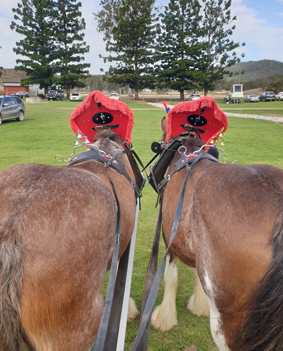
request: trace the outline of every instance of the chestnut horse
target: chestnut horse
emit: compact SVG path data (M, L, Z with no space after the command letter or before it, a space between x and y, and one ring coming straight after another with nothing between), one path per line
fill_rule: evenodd
M117 206L107 172L103 163L90 159L69 167L34 164L20 164L0 172L0 345L0 351L25 351L29 350L44 351L89 351L95 339L103 309L103 286L106 272L110 267L116 228ZM134 189L124 175L109 167L109 176L113 183L119 200L121 211L121 236L119 258L124 251L130 240L134 228L136 200ZM122 139L111 131L104 131L97 135L93 142L92 146L112 155L125 149ZM133 182L137 181L131 153L124 153L118 157L123 163L126 171Z
M283 174L283 170L269 165L231 165L214 162L207 159L201 159L191 169L188 176L181 216L176 236L169 250L170 254L165 271L165 292L163 302L153 313L152 322L155 327L162 330L167 330L177 323L175 302L177 285L177 276L176 257L197 270L195 292L188 304L192 312L199 315L210 314L210 322L211 332L215 342L221 351L283 350ZM182 185L186 174L186 167L172 176L165 187L162 199L162 226L165 243L168 244ZM188 137L183 144L186 148L180 149L188 155L200 149L203 143L198 137ZM177 151L168 171L170 173L175 163L181 157ZM166 121L162 120L163 132L166 133Z

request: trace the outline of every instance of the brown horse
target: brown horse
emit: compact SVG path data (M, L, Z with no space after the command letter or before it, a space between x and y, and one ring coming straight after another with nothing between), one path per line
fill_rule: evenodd
M103 163L90 159L69 167L34 164L17 165L0 172L0 351L24 351L28 350L45 351L89 351L94 341L98 328L103 308L103 287L106 271L110 267L116 227L117 207L107 172ZM113 183L120 203L122 228L119 257L124 252L130 240L134 225L136 201L134 189L124 175L109 167L108 172ZM109 154L114 155L125 148L122 140L113 131L104 131L97 135L92 145ZM123 153L118 159L123 162L126 171L133 182L137 181L131 153Z
M199 315L210 313L211 331L215 342L221 351L282 350L283 344L283 170L269 165L230 165L213 162L207 159L202 159L195 164L189 172L179 226L176 236L170 248L170 253L165 272L165 291L163 303L153 312L152 321L154 326L162 330L167 330L177 323L175 302L177 283L176 257L188 265L196 269L196 290L189 303L190 310ZM164 190L162 204L162 224L164 240L168 244L182 185L186 174L186 167L171 177ZM197 137L187 137L183 144L186 148L181 149L188 155L201 148L203 142ZM167 173L171 173L174 163L181 157L177 152ZM162 120L163 133L166 133L166 121Z

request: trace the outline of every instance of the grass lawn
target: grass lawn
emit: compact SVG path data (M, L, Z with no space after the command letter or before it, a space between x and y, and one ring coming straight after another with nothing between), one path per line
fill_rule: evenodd
M1 146L0 170L21 163L41 163L53 165L58 165L54 158L55 155L60 154L66 159L72 154L75 141L75 137L69 126L69 119L72 112L80 103L64 101L55 102L51 101L39 104L26 104L26 113L24 122L18 122L14 120L6 121L0 126ZM283 169L283 124L260 120L228 117L229 123L228 129L224 136L224 146L220 146L225 150L225 157L228 163L238 160L242 164L250 164L265 163L277 166ZM197 346L198 351L217 351L211 336L208 318L199 318L192 315L186 308L188 299L193 290L191 269L179 262L179 282L177 298L178 325L168 332L162 333L151 328L148 350L161 351L182 351L188 346L193 344ZM146 184L141 201L142 210L139 215L138 232L133 274L133 278L131 295L135 300L139 309L141 303L144 280L146 273L158 210L155 208L156 194L150 186ZM135 149L145 165L153 156L150 146L153 141L159 141L161 135L160 122L166 111L160 110L149 110L147 105L141 102L129 102L129 106L134 110L135 121L132 138ZM126 338L125 351L131 351L138 326L138 321L128 324ZM283 102L268 103L244 104L258 107L275 105L283 108ZM162 286L156 302L161 302L163 291ZM161 258L165 249L162 241L160 251ZM228 106L224 104L219 104L221 108Z

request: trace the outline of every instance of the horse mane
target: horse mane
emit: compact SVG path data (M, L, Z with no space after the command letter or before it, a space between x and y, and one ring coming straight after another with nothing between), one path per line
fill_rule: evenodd
M94 143L99 140L103 141L103 140L108 138L109 139L116 142L120 145L123 146L123 141L113 130L109 129L106 129L96 134L94 139L93 142Z
M189 133L189 134L182 144L182 147L185 147L187 150L184 152L187 154L198 150L205 144L204 141L197 137L196 137L194 133ZM177 159L181 157L180 156L178 152L176 152L174 157L173 159L173 163L176 162ZM182 135L183 134L179 135L182 136ZM182 150L183 152L185 151L183 150ZM203 151L205 151L204 149Z
M254 290L246 304L243 308L249 311L246 319L242 327L234 337L232 350L237 349L245 351L279 351L283 349L283 281L282 277L283 263L283 213L280 219L274 227L269 241L272 246L272 260L268 270L265 275L258 284L257 289Z
M93 142L94 143L99 140L103 141L104 140L108 138L109 139L119 144L125 151L129 149L127 145L113 130L109 129L106 129L96 134L94 139ZM135 178L135 183L140 187L142 181L139 176L138 167L136 162L131 152L127 152L126 155L127 156L134 174Z

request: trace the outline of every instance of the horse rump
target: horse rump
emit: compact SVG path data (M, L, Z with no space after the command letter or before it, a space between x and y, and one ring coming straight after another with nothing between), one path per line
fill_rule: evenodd
M15 231L13 224L0 227L0 307L0 351L32 351L34 350L28 341L21 325L21 290L23 271L23 263L24 251L22 245L16 238Z
M245 307L248 312L242 327L236 334L234 338L232 350L251 351L279 351L283 350L283 213L281 218L274 227L269 241L272 246L272 259L269 268L250 297Z

